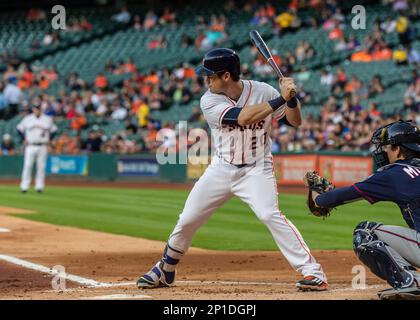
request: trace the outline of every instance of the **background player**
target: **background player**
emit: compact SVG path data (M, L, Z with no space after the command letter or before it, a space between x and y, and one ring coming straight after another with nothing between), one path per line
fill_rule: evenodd
M48 144L57 130L57 128L53 122L52 118L42 113L40 105L34 105L32 109L32 113L24 117L21 122L17 125L17 129L22 138L25 142L25 147L24 162L21 182L20 187L22 193L26 193L30 187L33 164L36 162L36 173L35 188L38 193L42 193L45 185L45 171L48 152Z
M296 86L292 78L282 78L281 83L281 93L265 83L240 79L240 59L234 50L224 48L212 49L205 55L202 66L196 69L197 74L204 76L209 89L201 98L200 105L206 120L211 128L216 151L211 163L203 175L195 185L189 195L184 208L164 250L163 258L147 273L138 280L137 285L142 288L150 288L174 284L176 266L189 247L195 233L210 217L215 211L233 196L237 196L250 206L259 219L267 226L279 248L294 269L303 274L304 279L296 284L298 288L306 290L326 290L328 285L326 277L321 267L313 257L299 232L278 208L278 197L276 181L273 171L270 134L272 119L297 127L301 124L300 102L292 96L292 91L296 92Z
M330 208L363 198L373 204L379 201L392 201L398 205L409 228L397 226L386 225L376 222L364 221L358 224L354 231L353 248L360 260L369 267L372 272L389 283L393 288L377 293L381 299L407 298L420 298L420 274L415 267L420 268L420 130L409 121L398 121L375 130L371 142L377 147L373 155L379 171L362 182L355 183L351 186L337 189L320 194L312 191L312 195L317 206L321 207Z

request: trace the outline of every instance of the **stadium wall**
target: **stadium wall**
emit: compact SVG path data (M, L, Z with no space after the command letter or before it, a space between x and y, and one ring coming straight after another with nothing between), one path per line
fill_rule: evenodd
M148 154L123 155L99 153L93 153L88 155L50 155L48 158L46 171L48 178L68 180L103 181L174 182L180 183L189 182L199 179L208 165L201 163L194 163L171 165L173 164L159 164L155 155ZM375 168L372 159L368 153L356 152L345 153L341 152L302 152L300 153L283 153L274 155L274 170L278 184L285 186L301 186L304 173L308 171L314 170L330 180L337 186L347 185L365 179L374 172ZM0 157L0 179L19 179L21 174L23 165L23 155L18 155ZM183 158L179 154L178 159Z

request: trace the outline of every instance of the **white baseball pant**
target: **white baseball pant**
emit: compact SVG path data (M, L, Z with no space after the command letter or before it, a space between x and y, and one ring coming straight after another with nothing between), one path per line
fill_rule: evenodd
M270 231L278 247L293 268L305 276L313 275L327 282L326 276L321 266L311 254L301 235L294 225L284 216L278 208L278 197L276 180L274 176L272 161L266 162L261 174L250 174L250 167L238 168L226 162L215 156L212 162L203 175L194 186L188 197L183 210L175 227L167 243L173 248L186 253L190 245L195 232L207 221L214 212L233 196L237 196L243 201L249 205L261 222L265 224Z
M35 190L43 190L45 185L45 174L46 164L48 153L48 149L47 145L29 145L25 147L24 163L21 182L20 186L21 190L27 191L29 188L31 183L32 171L34 162L36 161L36 167Z

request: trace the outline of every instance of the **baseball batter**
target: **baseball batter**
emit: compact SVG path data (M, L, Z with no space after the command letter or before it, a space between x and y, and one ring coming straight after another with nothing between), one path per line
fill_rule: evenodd
M261 82L240 79L240 59L234 50L224 48L212 49L204 56L203 65L196 69L197 75L204 76L209 89L201 98L200 105L206 120L211 128L215 147L215 154L210 165L194 187L189 195L184 208L164 250L163 257L150 271L141 277L137 282L138 288L152 288L173 285L175 278L175 269L182 256L187 252L195 233L210 217L216 210L235 195L249 205L261 222L267 226L280 250L294 269L301 273L304 278L296 284L299 289L319 291L326 290L328 286L326 277L321 266L311 254L300 233L278 208L278 194L273 168L270 133L272 121L277 121L296 127L301 124L300 103L293 95L297 88L292 78L281 79L281 94L271 86Z
M37 170L36 172L35 188L38 193L42 193L45 185L45 172L48 153L48 144L57 130L57 128L53 122L52 118L43 114L39 105L35 105L32 109L32 113L24 117L17 126L18 132L24 141L25 145L24 163L20 187L22 193L26 193L29 189L31 183L32 169L35 161Z

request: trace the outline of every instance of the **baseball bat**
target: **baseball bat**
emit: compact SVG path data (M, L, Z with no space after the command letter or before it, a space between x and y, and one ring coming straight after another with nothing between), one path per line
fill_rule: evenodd
M267 45L257 30L251 30L249 34L252 42L268 63L276 73L281 80L284 76L280 69L274 60L272 55ZM291 94L293 96L297 93L295 92Z

